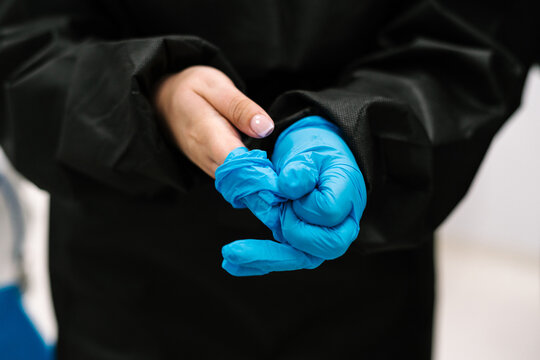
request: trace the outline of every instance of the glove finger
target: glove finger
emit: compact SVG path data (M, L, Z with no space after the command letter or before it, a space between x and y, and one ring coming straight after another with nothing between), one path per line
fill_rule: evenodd
M227 271L231 275L240 277L251 276L258 276L265 275L271 272L282 271L293 271L305 269L313 269L317 267L324 262L324 259L320 259L318 263L309 267L303 267L297 266L285 267L281 266L279 267L273 268L266 266L260 268L258 263L253 266L247 266L234 264L224 259L222 263L222 268Z
M222 194L224 198L236 208L245 208L244 197L254 194L259 194L262 199L272 205L287 200L279 196L278 178L271 162L268 160L264 151L256 150L248 151L247 148L237 148L230 152L225 161L222 165L218 167L215 173L216 178L215 185L217 190Z
M278 177L278 183L279 189L284 196L293 200L298 199L312 191L316 186L319 179L319 168L311 158L311 153L305 153L294 157L288 161L286 165L281 170Z
M284 207L281 217L282 232L283 236L290 245L302 251L312 255L326 259L333 259L342 255L356 238L359 232L359 223L351 216L347 216L341 224L331 227L327 227L310 224L305 222L297 216L291 204L287 203Z
M224 259L222 263L222 268L226 271L231 275L239 277L250 276L257 276L264 275L268 273L256 268L248 267L250 266L238 265L230 262Z
M325 226L335 226L343 222L350 213L354 203L360 197L351 179L352 176L347 168L337 167L332 167L321 174L318 187L304 197L293 202L293 207L297 215L303 220L311 224Z
M261 240L248 239L244 240L239 240L224 246L222 252L224 258L229 268L236 272L243 271L255 274L262 274L274 271L287 271L303 269L312 269L320 265L324 260L302 252L288 245L269 240Z

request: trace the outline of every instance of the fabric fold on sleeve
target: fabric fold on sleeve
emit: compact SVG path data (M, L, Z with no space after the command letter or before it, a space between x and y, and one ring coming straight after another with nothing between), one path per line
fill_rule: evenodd
M415 246L441 223L465 194L495 133L519 104L527 67L486 33L477 29L448 9L433 2L426 2L397 18L381 35L379 51L352 64L335 86L319 91L296 90L285 93L276 100L269 113L276 118L294 122L295 114L307 112L325 117L340 127L366 179L370 199L361 223L360 239L355 246L363 251L395 250ZM283 128L278 124L276 134Z
M154 88L164 76L180 71L192 65L206 65L215 67L226 73L240 88L244 85L216 47L202 39L191 36L165 36L114 41L87 36L80 36L80 31L74 31L74 20L67 17L55 17L24 20L4 27L0 32L0 57L5 65L0 74L3 85L0 106L2 120L0 124L0 141L6 152L19 171L39 186L53 193L70 193L85 179L132 194L152 195L166 188L174 188L181 191L189 188L195 167L180 151L170 138L152 104Z

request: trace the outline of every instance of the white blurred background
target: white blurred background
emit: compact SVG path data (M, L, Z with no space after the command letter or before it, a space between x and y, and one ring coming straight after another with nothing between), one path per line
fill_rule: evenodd
M529 75L520 110L516 112L495 139L467 196L440 228L438 234L439 286L435 350L435 360L503 359L540 360L540 69L536 66Z
M501 359L540 360L540 133L540 70L535 67L528 79L522 107L497 136L478 174L468 195L439 230L437 254L438 266L438 303L435 326L435 340L434 359L439 360L456 360ZM55 341L56 333L46 273L46 245L48 196L27 181L19 185L29 225L25 248L26 262L30 280L25 302L38 327L49 342Z

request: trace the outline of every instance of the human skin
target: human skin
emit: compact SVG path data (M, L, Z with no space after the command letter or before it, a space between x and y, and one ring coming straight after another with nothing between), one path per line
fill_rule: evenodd
M170 75L161 82L157 89L155 97L155 105L176 143L183 152L189 159L206 173L213 178L216 168L223 163L229 152L238 147L245 146L242 142L238 130L253 138L262 138L267 136L274 130L274 123L268 114L258 105L242 93L224 73L214 68L206 66L192 66L178 73Z

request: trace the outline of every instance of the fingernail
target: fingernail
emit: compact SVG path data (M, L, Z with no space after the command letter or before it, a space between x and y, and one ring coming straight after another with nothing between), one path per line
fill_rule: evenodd
M257 114L251 119L250 124L251 129L258 135L261 137L265 137L269 135L274 129L274 124L272 120L268 116Z

